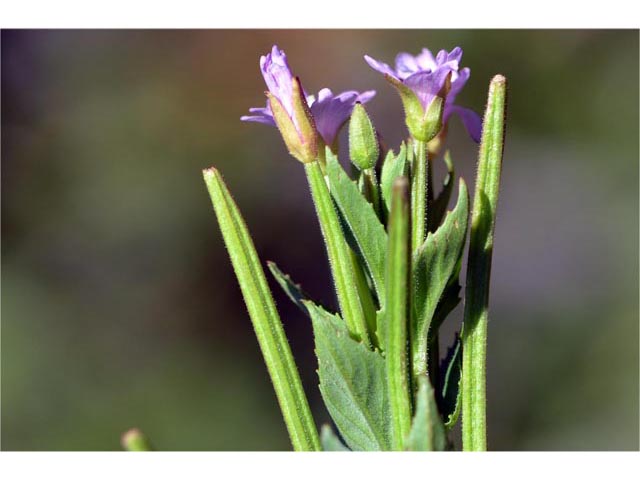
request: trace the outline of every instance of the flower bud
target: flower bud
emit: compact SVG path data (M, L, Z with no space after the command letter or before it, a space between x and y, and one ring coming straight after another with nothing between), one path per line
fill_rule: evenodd
M349 127L349 150L351 162L361 170L369 169L374 167L379 157L379 148L376 131L363 105L358 101L353 109L350 120Z
M264 92L267 96L274 120L291 155L303 163L309 163L315 161L318 155L318 135L313 118L310 112L299 78L295 77L292 83L292 103L293 111L291 117L278 97L269 92Z

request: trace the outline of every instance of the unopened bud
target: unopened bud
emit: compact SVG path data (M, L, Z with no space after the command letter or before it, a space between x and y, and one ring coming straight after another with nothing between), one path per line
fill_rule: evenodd
M369 169L374 167L379 157L379 146L375 128L362 104L358 102L354 107L351 116L349 126L349 150L351 162L361 170Z
M303 163L309 163L315 161L318 155L318 135L313 118L310 112L299 78L295 77L292 83L292 101L293 111L291 116L277 97L269 92L266 93L275 122L291 155Z

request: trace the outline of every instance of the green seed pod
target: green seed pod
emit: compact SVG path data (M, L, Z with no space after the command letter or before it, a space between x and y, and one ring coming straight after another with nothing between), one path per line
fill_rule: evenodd
M366 170L374 167L378 159L379 153L379 147L375 128L362 104L358 101L353 109L350 120L349 127L349 150L351 162L361 170Z

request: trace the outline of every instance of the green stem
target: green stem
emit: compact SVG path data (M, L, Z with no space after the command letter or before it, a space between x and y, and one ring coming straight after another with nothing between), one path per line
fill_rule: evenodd
M319 438L294 360L273 299L252 240L244 221L219 172L213 168L202 171L216 213L225 244L229 253L268 371L274 386L276 394L294 449L298 451L313 451L320 450Z
M425 142L414 139L415 145L415 155L412 164L411 180L412 184L411 191L411 225L412 229L411 238L411 250L414 254L424 241L426 235L427 213L427 191L428 187L427 170L427 147Z
M381 209L380 192L375 170L374 168L362 170L363 189L365 197L372 205L379 218L381 215Z
M377 308L373 297L371 288L368 283L364 269L360 263L357 254L350 249L350 254L358 293L367 325L367 331L373 347L380 348L376 336L376 316Z
M344 237L336 210L319 163L317 161L304 164L317 214L326 246L339 304L343 317L350 332L361 339L366 345L371 346L367 328L367 324L358 293L357 285L349 247Z
M467 274L464 322L462 337L463 344L462 395L462 418L463 451L486 451L486 347L490 277L496 209L498 197L504 140L506 97L506 79L500 75L496 75L490 84L488 100L484 118L482 140L480 149L472 215Z
M388 385L393 433L394 450L403 450L405 441L411 428L411 405L408 354L408 334L410 251L409 247L410 223L407 178L401 177L393 184L392 203L389 224L389 233L386 277L387 281L385 309L385 349L388 375Z

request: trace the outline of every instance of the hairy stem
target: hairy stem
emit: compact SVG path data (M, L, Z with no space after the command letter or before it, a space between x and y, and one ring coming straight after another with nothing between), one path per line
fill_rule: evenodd
M463 451L486 451L486 347L489 292L493 238L500 179L504 139L507 81L502 75L496 75L491 82L483 126L483 131L480 149L472 215L467 274L464 322L462 336L463 347L462 392L462 419Z
M410 221L407 178L401 177L394 182L389 225L389 237L387 261L387 283L385 309L385 332L386 343L385 347L388 376L388 384L393 431L394 450L404 450L404 444L411 427L411 406L408 355L408 333L410 253Z
M427 147L425 142L419 140L415 140L415 154L412 164L411 180L412 184L411 189L411 226L412 230L411 235L411 253L415 253L425 240L427 220L427 191L429 187L427 184L428 181L427 176Z

